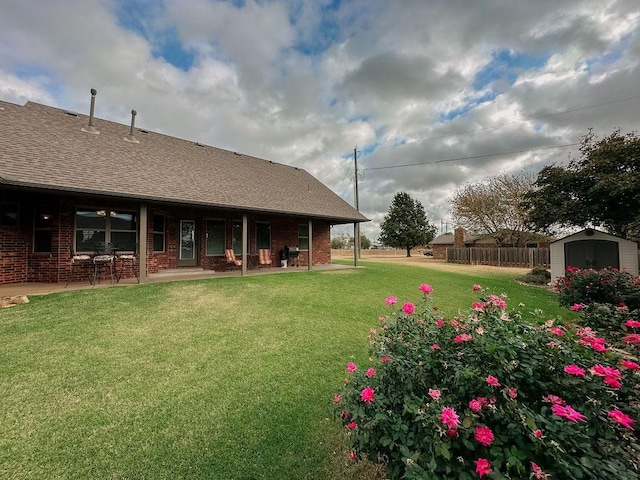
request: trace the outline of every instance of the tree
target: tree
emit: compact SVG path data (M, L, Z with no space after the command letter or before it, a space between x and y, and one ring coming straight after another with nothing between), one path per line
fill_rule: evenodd
M340 235L342 236L335 237L331 239L331 248L334 249L343 249L347 247L348 242L348 238L347 237L346 239L344 235Z
M360 245L361 249L369 249L371 246L371 241L363 234L361 234L360 237Z
M437 229L427 220L424 208L420 202L411 198L406 192L399 192L394 197L388 212L384 217L380 225L381 231L379 239L382 244L397 248L406 248L407 253L407 257L411 257L411 249L417 246L425 245L431 241L434 237Z
M534 185L534 189L526 196L524 204L530 221L538 230L549 231L554 227L585 226L601 226L611 233L633 240L640 240L640 139L634 132L624 135L617 130L607 137L599 141L591 130L582 138L580 147L581 157L573 160L566 166L547 166L541 170Z
M535 180L532 176L523 174L517 175L504 174L488 179L485 183L468 184L458 189L450 200L454 222L465 229L478 233L486 233L495 239L498 245L518 245L529 240L532 236L527 227L527 216L521 204L526 193L530 191Z

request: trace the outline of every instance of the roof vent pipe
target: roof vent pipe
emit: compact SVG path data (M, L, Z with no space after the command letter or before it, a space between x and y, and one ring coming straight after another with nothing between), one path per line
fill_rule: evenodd
M90 91L91 95L91 101L89 118L89 122L87 128L83 128L81 129L83 132L95 134L99 134L99 131L95 128L93 124L95 105L95 97L97 93L97 90L92 88Z
M131 109L131 122L129 135L126 137L124 137L124 140L134 143L139 143L139 141L135 138L134 134L135 118L137 114L136 110Z

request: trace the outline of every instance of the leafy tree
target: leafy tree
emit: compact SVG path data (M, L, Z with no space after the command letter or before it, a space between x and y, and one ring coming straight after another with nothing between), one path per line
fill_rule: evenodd
M523 174L518 175L502 174L483 183L469 184L457 189L450 201L452 205L452 215L456 223L467 230L479 233L485 233L493 237L499 245L518 245L529 240L532 236L528 229L526 212L521 205L526 195L531 189L535 179L531 176Z
M360 248L363 249L369 249L371 246L371 241L363 234L361 234L360 237Z
M399 192L394 197L388 212L384 217L380 225L381 231L379 239L382 244L397 248L406 248L407 253L407 257L411 257L411 249L417 246L425 245L431 241L434 237L437 229L427 220L424 208L420 202L411 198L406 192Z
M547 166L540 171L532 191L526 195L524 205L528 213L528 218L535 227L548 232L555 227L584 226L602 226L611 233L633 240L640 240L640 138L634 133L623 135L618 129L604 139L598 140L591 130L582 139L580 148L581 158L572 160L567 166Z

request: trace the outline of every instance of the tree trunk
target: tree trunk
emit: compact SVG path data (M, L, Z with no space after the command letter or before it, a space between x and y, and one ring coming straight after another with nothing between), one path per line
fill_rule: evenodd
M408 246L406 247L407 253L406 257L411 257L411 247Z

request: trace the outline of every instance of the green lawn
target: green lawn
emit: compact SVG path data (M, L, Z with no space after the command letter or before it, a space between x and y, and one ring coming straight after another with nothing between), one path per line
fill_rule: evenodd
M482 276L432 271L423 268L362 262L365 268L292 274L215 279L67 292L32 298L28 305L0 310L0 479L48 478L83 479L91 478L314 479L350 478L353 474L343 464L339 428L332 416L332 396L341 389L347 361L366 362L369 329L379 324L378 317L385 314L384 297L396 294L401 302L419 300L419 283L433 284L435 304L450 314L466 308L476 297L470 287L476 282L496 293L509 292L511 306L525 302L524 312L545 309L545 318L571 315L558 307L554 295L544 289L519 285L510 274L486 273Z

